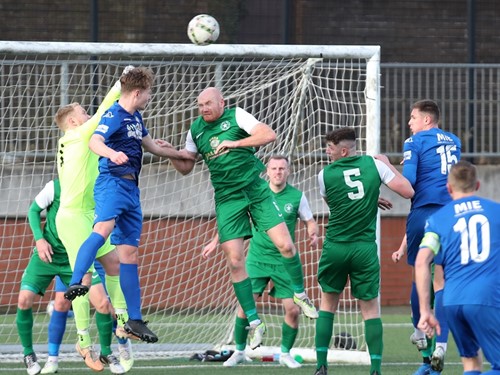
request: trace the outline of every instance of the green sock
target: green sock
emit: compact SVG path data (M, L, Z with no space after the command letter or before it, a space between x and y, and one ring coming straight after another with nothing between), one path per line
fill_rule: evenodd
M282 263L290 277L292 285L291 286L295 293L300 293L304 292L304 280L302 265L298 252L291 258L281 257Z
M246 342L248 337L249 332L247 328L249 324L248 319L244 318L241 318L237 316L236 319L235 323L234 338L235 342L236 350L242 351L245 350L246 346Z
M103 314L96 311L95 318L98 331L100 344L101 348L101 354L106 356L112 353L111 347L113 324L113 320L111 314Z
M377 371L380 375L381 371L381 367L383 348L383 327L382 322L380 318L376 318L364 321L365 329L365 336L370 355L371 363L370 373Z
M233 287L238 301L246 316L249 322L256 320L260 320L257 312L255 302L253 296L252 287L250 279L248 277L240 282L233 283Z
M31 308L24 310L17 308L16 317L16 321L18 333L23 347L23 351L24 355L28 355L34 352L33 345L33 313Z
M421 350L421 354L423 358L429 358L431 357L434 350L434 344L433 340L427 337L426 336L427 344L427 349L423 350Z
M320 310L318 319L316 321L316 328L315 341L317 360L317 368L319 368L323 365L327 367L328 366L327 357L331 339L333 333L334 319L334 314L330 312Z
M281 353L289 353L291 348L292 348L296 339L298 332L298 328L293 328L286 323L287 322L283 322L282 327Z

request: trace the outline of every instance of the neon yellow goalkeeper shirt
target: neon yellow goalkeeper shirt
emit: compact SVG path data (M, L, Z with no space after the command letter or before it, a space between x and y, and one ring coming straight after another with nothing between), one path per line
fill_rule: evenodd
M98 156L89 149L89 140L97 127L103 114L119 97L121 92L120 89L113 87L108 93L99 107L95 115L90 118L87 122L76 128L69 130L58 140L57 166L61 189L60 209L82 212L86 212L95 208L94 196L93 192L95 181L98 175Z

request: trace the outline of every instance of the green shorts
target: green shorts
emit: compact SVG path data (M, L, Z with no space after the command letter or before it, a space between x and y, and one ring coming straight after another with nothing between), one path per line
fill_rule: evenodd
M43 296L45 294L46 290L56 275L59 276L64 284L69 285L72 275L72 270L68 262L60 263L52 262L54 263L45 263L40 259L37 251L34 251L24 272L22 277L20 290L28 290Z
M333 243L329 241L325 241L318 267L318 281L323 292L330 293L341 293L344 289L349 277L351 288L351 293L355 298L366 301L378 297L380 285L380 267L376 243L359 242L349 243Z
M71 267L73 268L76 261L76 257L83 242L88 238L92 231L94 215L94 211L82 212L75 212L63 209L59 209L56 218L56 225L58 230L58 234L62 242L66 249ZM109 237L103 246L99 250L96 257L96 259L114 250L114 246L110 244ZM88 270L92 272L94 271L93 266Z
M216 213L219 238L219 242L222 243L232 239L241 238L247 239L252 237L252 226L250 219L255 227L261 231L266 231L284 221L283 216L278 207L272 195L267 182L258 177L255 181L239 190L220 198L216 199Z
M251 280L253 293L261 295L271 280L274 284L269 294L273 297L281 299L288 298L293 298L294 292L291 286L291 281L288 273L283 264L272 264L260 262L247 262L246 265L247 272Z

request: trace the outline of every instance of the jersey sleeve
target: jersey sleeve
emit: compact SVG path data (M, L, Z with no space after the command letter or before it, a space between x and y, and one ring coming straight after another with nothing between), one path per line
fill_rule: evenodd
M324 180L324 170L321 170L318 175L318 182L319 186L320 194L322 197L326 197L326 190Z
M35 198L35 201L42 210L43 210L50 206L54 200L55 194L54 182L55 181L51 180L45 186L38 194Z
M120 97L121 91L118 87L113 87L107 94L98 108L97 112L86 122L82 126L78 128L82 138L86 139L90 139L90 138L96 129L104 112L113 105L114 102Z
M403 171L402 173L404 177L408 179L412 186L414 186L416 179L417 167L419 159L419 154L417 148L416 142L414 142L414 138L411 137L404 141L403 150Z
M256 119L253 115L243 109L239 107L237 107L235 111L235 115L236 121L239 127L246 131L249 135L251 132L257 124L262 123Z
M194 153L198 153L198 150L196 145L193 139L191 132L189 129L186 139L185 147L187 151Z
M51 205L54 200L55 191L54 188L54 182L50 180L45 186L39 193L35 198L30 207L28 213L28 221L34 237L35 241L43 238L43 233L41 225L41 220L40 213L45 209Z
M303 221L308 221L312 219L313 218L313 214L310 208L309 203L304 193L302 193L298 211L300 219Z
M383 162L379 160L374 158L374 161L380 177L383 183L386 185L390 182L395 178L395 174L390 168L390 167Z

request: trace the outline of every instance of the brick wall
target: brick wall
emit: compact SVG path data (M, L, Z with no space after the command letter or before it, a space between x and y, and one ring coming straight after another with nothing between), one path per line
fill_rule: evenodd
M186 28L190 18L199 13L209 13L216 17L221 25L220 43L247 43L268 44L289 42L295 44L369 44L382 45L382 62L419 62L468 63L467 1L459 0L421 0L417 1L399 0L372 1L366 0L272 0L198 0L179 1L169 0L138 0L131 2L99 0L99 42L187 43ZM0 40L91 41L91 2L38 0L3 0L0 4ZM476 63L491 63L500 61L500 35L497 31L497 21L500 17L500 9L494 0L476 1Z
M141 285L149 292L144 294L144 306L152 306L159 309L173 307L180 308L199 304L205 307L209 304L221 305L225 296L221 293L221 301L211 300L193 299L192 290L216 286L232 294L229 284L229 275L223 263L214 263L223 260L223 256L219 254L208 261L201 260L199 254L199 246L194 243L193 233L211 233L215 222L201 219L187 219L183 220L154 220L144 222L142 242L150 245L141 247L141 265L140 269ZM28 225L17 223L13 220L5 220L0 226L0 232L4 240L4 249L16 249L5 253L0 262L0 282L2 289L0 296L0 306L2 310L8 309L11 313L15 308L20 280L33 248L32 238ZM381 294L383 306L399 306L408 304L411 281L410 269L405 262L394 264L391 260L391 254L399 245L404 233L404 219L390 217L381 219L381 269L382 279ZM304 267L305 281L311 297L318 302L320 297L316 279L317 263L321 251L307 252L300 248ZM36 300L35 309L40 302L44 306L52 297L50 292L42 301ZM297 237L297 243L304 239L304 232L302 229ZM321 218L317 221L322 228L326 223L326 218ZM211 269L210 278L202 270Z

